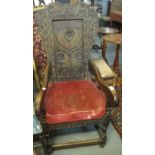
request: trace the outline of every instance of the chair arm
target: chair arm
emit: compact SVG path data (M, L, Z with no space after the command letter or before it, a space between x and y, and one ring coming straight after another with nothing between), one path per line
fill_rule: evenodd
M47 83L48 85L49 75L49 65L50 67L49 62L47 62L46 66L43 73L44 75L43 81L41 83L41 89L40 89L38 94L37 95L35 99L35 110L37 114L40 113L42 102L44 98L45 95L44 95L46 91Z
M40 87L39 76L38 76L36 64L34 58L33 59L33 72L34 78L38 92L40 89Z
M42 83L41 81L41 86L42 88L46 88L47 86L47 85L49 78L49 69L50 65L48 61L47 62L47 63L43 72L44 76Z
M34 102L35 104L35 111L37 115L38 113L39 115L40 111L41 107L40 109L43 99L44 95L44 93L46 90L46 88L42 88L37 95Z
M112 85L108 85L105 81L105 79L115 78L116 76L116 75L110 68L103 59L93 59L95 60L90 60L90 64L97 81L100 87L104 92L107 98L108 105L109 104L118 104L118 97L117 93L115 89ZM104 70L105 68L106 72L104 74Z

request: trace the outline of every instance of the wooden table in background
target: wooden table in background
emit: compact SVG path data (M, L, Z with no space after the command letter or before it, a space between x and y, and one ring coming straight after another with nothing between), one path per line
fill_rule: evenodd
M110 14L111 20L114 21L121 23L122 23L122 12L120 11L111 11Z
M119 56L120 48L122 41L122 35L121 33L117 33L115 34L109 34L104 36L103 40L102 55L104 60L107 61L106 56L106 51L107 43L111 43L116 44L116 52L114 61L113 66L114 71L116 71L119 66Z

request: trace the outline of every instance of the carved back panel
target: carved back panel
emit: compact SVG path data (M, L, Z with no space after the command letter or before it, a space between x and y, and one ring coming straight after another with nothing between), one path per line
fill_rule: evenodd
M98 26L98 18L97 14L94 9L86 4L80 2L75 4L69 4L53 3L49 5L44 9L39 11L34 12L34 17L35 21L38 26L38 31L42 37L43 45L42 43L43 48L47 51L48 58L51 65L51 81L63 81L74 80L87 79L89 78L88 63L88 53L92 47L93 43L94 43L97 30Z

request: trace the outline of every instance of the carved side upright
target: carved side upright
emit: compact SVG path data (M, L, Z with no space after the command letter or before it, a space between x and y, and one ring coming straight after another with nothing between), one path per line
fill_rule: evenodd
M94 9L86 4L82 3L78 3L70 5L71 4L52 3L43 10L38 11L34 13L35 20L38 25L38 30L41 36L43 41L44 41L43 46L48 53L48 58L51 65L52 81L63 81L83 79L89 79L88 62L88 55L91 48L94 42L98 26L98 17Z

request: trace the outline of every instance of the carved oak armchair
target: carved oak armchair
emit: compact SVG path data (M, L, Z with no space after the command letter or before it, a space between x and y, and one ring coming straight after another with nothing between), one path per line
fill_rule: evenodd
M39 94L36 98L35 103L36 111L39 117L43 127L43 132L45 137L44 148L48 155L52 149L57 149L85 145L105 143L106 137L106 131L109 120L107 105L114 102L114 91L107 85L105 83L99 68L95 61L90 61L90 64L96 76L96 80L99 85L99 89L90 79L89 64L88 60L89 56L89 52L94 42L94 39L97 32L98 24L98 17L94 9L83 3L77 3L72 5L68 4L53 3L45 7L45 9L37 10L34 14L35 23L37 24L39 33L42 39L42 45L47 54L48 60L44 72L44 77ZM49 142L48 138L51 136L50 132L54 133L54 130L64 128L83 127L90 125L94 125L98 131L99 135L99 138L90 140L59 144L53 144L53 142Z

